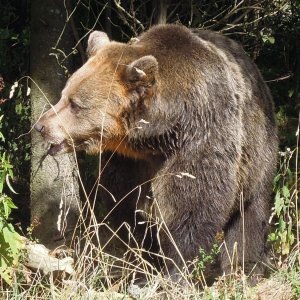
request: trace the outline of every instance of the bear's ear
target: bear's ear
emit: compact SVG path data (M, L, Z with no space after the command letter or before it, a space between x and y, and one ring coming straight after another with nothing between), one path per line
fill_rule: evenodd
M88 58L96 54L97 50L98 50L109 43L110 43L110 41L106 33L99 31L93 31L89 36L88 41L87 50L86 50Z
M152 86L155 82L156 77L158 72L158 63L155 57L151 55L147 55L140 58L134 61L126 67L125 74L125 80L130 83L134 84L134 83L146 86Z

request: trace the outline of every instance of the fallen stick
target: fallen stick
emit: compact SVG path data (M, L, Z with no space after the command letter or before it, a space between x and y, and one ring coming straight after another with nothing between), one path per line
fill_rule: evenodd
M60 252L55 251L51 251L42 244L38 244L25 240L24 244L25 254L25 258L24 265L30 269L42 271L45 275L52 272L56 271L60 271L65 272L71 275L74 274L74 259L68 256L60 259L54 256Z

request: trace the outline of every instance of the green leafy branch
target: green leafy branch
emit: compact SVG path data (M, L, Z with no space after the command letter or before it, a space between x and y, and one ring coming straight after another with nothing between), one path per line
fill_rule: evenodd
M21 237L15 230L13 226L10 222L10 215L12 210L17 208L10 197L3 193L5 182L11 191L15 193L10 183L10 179L13 178L13 167L10 162L8 157L5 152L0 154L0 275L3 280L8 284L12 284L12 275L13 268L18 262L22 245ZM0 138L5 139L1 133Z
M281 152L281 158L279 171L275 178L273 182L275 194L275 200L270 221L275 220L276 230L270 233L268 239L273 245L275 252L281 255L285 255L289 254L295 242L294 226L296 218L296 208L295 204L293 200L293 193L290 192L294 190L293 189L294 175L290 168L290 161L293 156L294 152L288 148L285 152Z

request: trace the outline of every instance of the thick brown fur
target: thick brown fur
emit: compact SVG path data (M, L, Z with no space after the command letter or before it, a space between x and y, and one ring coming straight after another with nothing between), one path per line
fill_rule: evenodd
M123 202L114 210L115 222L128 222L139 236L143 236L144 225L139 225L136 219L162 224L151 237L157 241L150 244L152 250L171 258L179 268L196 257L200 247L210 251L218 233L223 232L226 245L221 248L220 263L222 270L227 273L232 272L230 259L235 251L241 265L244 258L246 272L262 273L265 259L272 177L276 168L277 135L271 95L258 70L238 44L229 39L209 31L192 30L176 25L155 26L140 36L134 43L125 44L109 41L104 33L95 32L90 36L88 50L90 57L86 64L72 75L62 93L61 101L43 116L36 127L52 145L48 153L53 155L62 151L85 150L90 153L103 152L104 157L111 157L101 175L101 199L114 206L111 195ZM177 278L178 269L172 263L166 265L173 279ZM178 248L176 248L166 232L170 233Z

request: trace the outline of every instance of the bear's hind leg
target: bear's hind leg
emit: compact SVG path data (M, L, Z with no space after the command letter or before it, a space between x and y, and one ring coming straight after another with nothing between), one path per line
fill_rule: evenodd
M227 274L234 273L238 268L243 271L246 275L253 276L262 276L265 272L265 265L267 254L266 243L268 232L269 202L266 198L267 193L264 191L259 193L249 201L244 201L243 197L239 200L244 202L244 205L240 205L240 211L239 211L234 214L224 230L225 244L222 248L221 257L221 266L223 271Z

